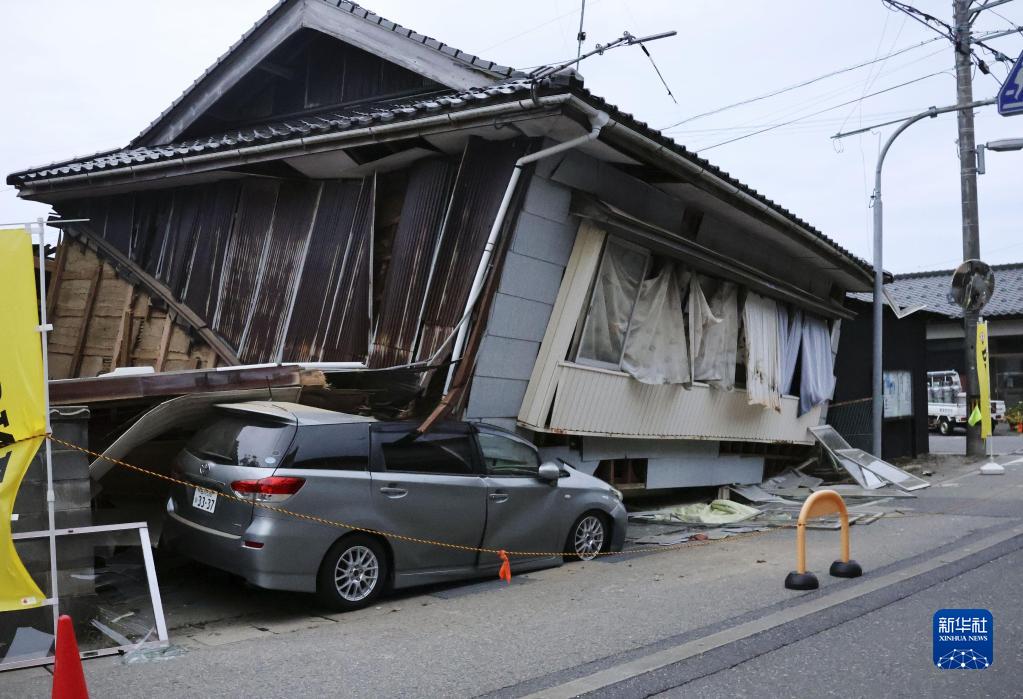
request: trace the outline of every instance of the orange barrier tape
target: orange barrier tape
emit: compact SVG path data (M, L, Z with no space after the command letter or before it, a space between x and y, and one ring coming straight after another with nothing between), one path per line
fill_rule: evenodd
M210 489L98 453L48 434L47 439L66 447L130 470L171 483L193 488L267 510L304 520L338 528L365 533L401 541L450 549L497 555L503 562L501 568L501 579L511 580L509 556L532 557L578 557L577 552L553 551L519 551L462 545L378 530L340 521L297 512L249 498ZM607 556L627 554L652 554L711 544L714 540L697 540L653 548L639 548L597 552L595 556ZM766 533L766 531L735 534L728 539L748 538Z

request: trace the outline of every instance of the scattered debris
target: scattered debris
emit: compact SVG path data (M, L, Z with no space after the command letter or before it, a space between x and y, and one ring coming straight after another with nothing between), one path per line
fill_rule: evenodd
M641 521L669 523L674 522L680 522L706 524L728 524L740 522L751 518L759 514L760 510L729 500L715 500L710 503L699 503L667 508L650 512L637 513L630 516L630 521Z

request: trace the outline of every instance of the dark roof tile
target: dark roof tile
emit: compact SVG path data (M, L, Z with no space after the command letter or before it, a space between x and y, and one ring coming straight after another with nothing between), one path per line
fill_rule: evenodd
M894 275L894 281L886 285L889 294L902 307L925 305L927 311L952 318L963 318L963 310L947 298L954 270L941 270ZM1023 262L999 265L992 265L995 279L995 291L987 304L980 313L985 317L1023 316ZM855 293L849 296L869 303L873 297L871 293Z

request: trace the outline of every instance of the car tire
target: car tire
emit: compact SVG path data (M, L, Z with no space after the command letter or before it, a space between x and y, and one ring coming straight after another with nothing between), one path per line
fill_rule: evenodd
M954 429L953 425L945 418L943 417L938 420L938 432L943 436L947 436L951 435Z
M601 551L606 551L610 543L610 527L607 517L600 512L590 511L580 516L571 527L565 544L565 559L586 561L595 559Z
M380 541L369 536L357 534L345 538L335 543L323 558L317 578L317 595L323 604L336 611L351 611L368 606L380 595L388 583L390 573L388 559L385 549Z

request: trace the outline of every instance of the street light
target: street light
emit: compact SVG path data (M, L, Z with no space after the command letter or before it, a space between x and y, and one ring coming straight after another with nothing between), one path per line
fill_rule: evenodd
M883 281L882 234L883 218L881 187L881 179L884 160L895 139L911 125L925 118L933 118L941 114L975 108L996 103L995 98L939 108L934 107L904 120L897 120L834 135L833 140L869 131L880 126L896 123L900 123L899 127L892 133L880 151L875 172L875 187L872 197L874 210L873 223L873 253L874 291L873 298L872 417L872 449L875 457L882 458L883 394L883 344L882 340L883 310ZM1019 140L1019 147L1023 148L1023 140Z
M1002 152L1003 151L1010 151L1023 150L1023 138L1017 138L1013 139L1004 139L995 141L991 141L985 144L984 147L989 150Z
M1013 139L1004 139L995 141L991 141L985 144L981 144L977 146L978 169L978 174L985 174L986 170L986 160L985 156L986 150L998 152L1002 152L1023 150L1023 138L1017 138Z

